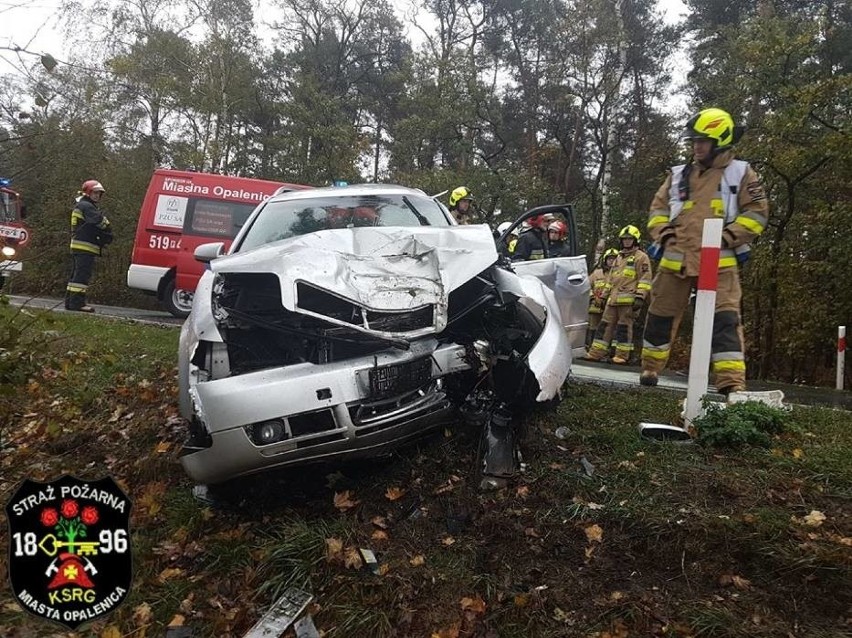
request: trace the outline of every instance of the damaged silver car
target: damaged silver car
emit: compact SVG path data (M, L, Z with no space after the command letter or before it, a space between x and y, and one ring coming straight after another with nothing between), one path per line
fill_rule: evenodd
M180 407L191 428L180 460L189 476L198 483L213 484L260 471L316 461L377 455L465 415L486 423L485 473L504 475L516 466L510 424L513 416L533 405L557 400L574 356L583 352L589 287L585 259L582 255L513 264L499 257L491 230L485 225L459 226L440 203L418 190L388 185L364 185L290 192L274 196L254 210L225 256L221 244L206 244L196 249L196 258L210 263L195 293L193 309L181 332L179 357ZM550 206L532 210L515 223L537 213L552 213L574 224L569 206Z

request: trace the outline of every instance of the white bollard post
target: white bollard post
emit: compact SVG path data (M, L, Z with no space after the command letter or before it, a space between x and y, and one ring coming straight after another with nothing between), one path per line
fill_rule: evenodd
M704 221L697 287L686 405L684 417L687 427L702 413L701 401L708 389L713 324L714 320L718 279L718 266L720 254L723 219L715 218Z
M846 326L838 326L837 358L836 383L836 390L843 390L844 386L844 378L846 339Z

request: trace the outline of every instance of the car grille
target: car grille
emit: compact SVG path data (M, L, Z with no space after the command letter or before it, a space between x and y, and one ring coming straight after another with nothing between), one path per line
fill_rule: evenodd
M297 305L301 309L334 319L373 330L398 333L408 332L433 327L435 318L435 309L433 303L415 309L395 312L370 310L352 302L300 281L297 285Z
M356 429L356 438L387 428L395 426L420 416L448 409L452 405L444 391L440 389L440 382L432 382L419 389L388 400L360 404L349 408L350 417Z

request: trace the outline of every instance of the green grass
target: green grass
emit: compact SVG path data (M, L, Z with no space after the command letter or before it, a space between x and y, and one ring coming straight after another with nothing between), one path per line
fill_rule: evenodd
M174 369L178 331L77 315L37 316L20 338L35 334L25 377L12 387L16 401L10 423L24 445L0 450L0 471L9 482L37 468L46 477L108 471L124 482L134 501L135 584L127 602L108 620L128 636L138 629L132 616L138 605L150 604L154 617L146 635L160 635L177 612L204 638L243 634L288 586L306 588L317 598L316 625L330 636L424 636L455 626L465 635L538 636L587 636L624 627L637 636L773 637L790 633L815 638L842 635L850 603L848 539L852 534L848 505L852 487L852 414L828 409L796 407L790 415L791 431L770 438L770 447L717 448L653 443L639 438L639 421L672 422L680 411L680 397L657 389L625 390L569 384L559 409L531 416L522 445L528 470L504 491L479 494L473 464L477 435L464 425L405 449L379 463L264 475L239 485L237 504L213 509L194 500L176 459L182 429L165 423L175 412ZM326 540L336 538L347 548L371 547L387 571L379 575L328 559ZM50 629L14 612L6 589L0 593L0 634L13 625L25 636L49 635ZM351 489L362 504L347 513L333 508L334 492ZM449 514L463 510L472 516L447 546ZM463 614L459 600L478 595L486 602L485 614ZM388 540L373 539L375 516L386 518ZM392 503L384 495L390 485L406 489L403 499ZM434 494L452 474L460 478L451 492ZM719 584L725 575L747 580L747 588ZM813 510L827 517L819 527L803 522ZM593 524L603 532L599 543L587 540ZM416 520L407 517L416 503L427 512ZM588 477L579 459L595 464L594 474ZM104 622L80 634L97 637ZM182 569L178 576L160 578L165 569ZM563 440L553 435L560 425L570 432ZM337 470L338 482L328 487L328 472ZM423 566L409 562L417 554L425 557Z

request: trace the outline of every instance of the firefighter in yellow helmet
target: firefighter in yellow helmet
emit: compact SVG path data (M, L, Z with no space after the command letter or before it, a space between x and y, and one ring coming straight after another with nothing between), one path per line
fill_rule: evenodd
M449 198L449 209L458 223L464 225L474 223L475 206L473 195L467 187L461 186L452 191Z
M604 252L598 264L589 277L590 287L589 322L589 328L587 336L587 346L591 345L592 339L597 328L600 324L611 286L608 280L608 275L618 255L618 250L613 247Z
M614 364L627 365L633 350L633 335L634 313L639 314L650 291L652 277L650 260L647 254L639 248L641 233L636 226L627 225L619 233L619 252L607 278L610 289L605 309L591 346L586 355L586 360L602 360L607 356L614 335L615 356L611 359Z
M730 114L720 108L707 108L688 119L682 138L691 142L692 158L688 164L675 166L655 195L649 214L648 229L654 243L650 252L660 262L653 285L644 334L640 383L651 386L656 385L658 373L665 367L678 326L698 277L700 252L704 220L711 218L724 218L721 249L718 265L718 283L711 349L711 367L717 389L724 394L745 389L745 364L740 313L741 293L738 267L748 256L750 242L757 238L766 226L769 212L767 199L760 179L748 163L734 158L733 146L741 134Z

